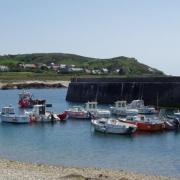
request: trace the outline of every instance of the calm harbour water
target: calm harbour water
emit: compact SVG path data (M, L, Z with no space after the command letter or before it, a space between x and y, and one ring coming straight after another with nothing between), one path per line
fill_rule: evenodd
M121 169L150 174L157 175L176 176L180 177L180 132L168 132L156 133L136 134L132 136L112 135L94 132L88 120L74 120L68 119L66 123L46 124L19 125L0 123L0 158L25 161L29 162L44 163L67 166L86 167L101 167L115 169ZM70 106L73 105L65 101L67 89L42 89L40 90L33 89L28 90L33 93L36 98L42 98L47 99L48 103L53 103L52 111L57 112L62 112ZM19 90L0 90L0 107L11 104L17 107L18 97Z

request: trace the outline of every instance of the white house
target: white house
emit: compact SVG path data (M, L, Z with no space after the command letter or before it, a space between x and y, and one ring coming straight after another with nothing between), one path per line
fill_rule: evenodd
M107 68L102 68L102 72L106 74L109 72Z
M4 71L2 72L6 71L9 71L9 67L4 65L0 65L0 71Z

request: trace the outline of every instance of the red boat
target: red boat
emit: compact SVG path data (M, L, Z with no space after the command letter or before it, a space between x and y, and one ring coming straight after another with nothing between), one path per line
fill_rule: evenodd
M18 105L19 103L20 108L33 108L34 105L39 104L45 104L46 100L33 99L33 95L30 93L26 91L23 91L23 92L19 94L19 100Z
M128 117L125 119L120 119L120 121L136 125L138 130L143 131L150 131L148 132L160 131L164 130L165 127L164 122L161 121L157 119L149 118L146 117L141 115L142 116L136 116Z
M59 119L59 121L67 121L65 120L69 117L68 116L67 112L63 112L65 113L59 114L57 116Z

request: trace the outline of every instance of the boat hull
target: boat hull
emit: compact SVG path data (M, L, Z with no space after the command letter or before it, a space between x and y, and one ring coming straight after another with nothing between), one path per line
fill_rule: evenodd
M126 120L120 120L121 122L125 122L131 124L133 124L137 126L137 130L144 131L154 132L155 131L162 131L164 128L164 123L153 123L143 122L139 122L133 121L135 122Z
M163 123L157 124L143 123L139 122L137 123L136 123L138 130L144 131L148 131L152 132L157 131L162 131L164 128L164 124Z
M138 111L139 114L149 115L153 114L157 114L157 111L153 108L139 108Z
M77 112L73 111L75 112L71 111L65 111L67 114L69 118L76 119L89 119L89 113L87 112Z
M110 118L111 114L111 112L107 110L102 110L96 109L98 110L93 110L89 111L91 115L92 115L96 118Z
M131 134L135 132L136 131L136 127L134 126L127 126L129 127L121 125L117 125L103 124L97 122L99 121L93 120L92 119L92 123L95 131L101 132L103 133L118 134Z
M1 115L1 121L3 122L12 123L23 124L31 122L29 121L29 117L28 116L24 116L10 115Z
M138 114L138 110L137 110L131 109L133 110L125 108L121 108L115 109L117 108L112 108L111 110L112 114L120 116L133 116Z

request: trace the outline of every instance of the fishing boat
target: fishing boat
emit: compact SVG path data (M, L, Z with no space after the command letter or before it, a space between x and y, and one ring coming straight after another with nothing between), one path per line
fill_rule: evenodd
M157 112L154 107L150 106L146 106L144 105L144 101L142 100L133 100L130 104L129 103L127 107L131 109L137 109L139 114L146 114L144 115L152 114L156 114Z
M86 104L85 102L85 107L79 106L75 106L65 111L66 113L67 111L67 113L70 118L83 119L89 119L90 117L90 112L94 117L99 118L103 118L101 117L107 118L111 116L111 112L109 110L103 109L98 109L97 106L97 102L87 102Z
M132 124L130 124L123 122L118 121L120 120L110 118L106 119L107 118L101 118L99 119L92 119L91 122L95 130L101 132L105 133L120 134L131 134L135 132L137 128L137 126Z
M30 122L55 122L55 121L59 120L59 119L56 114L55 114L52 112L46 111L46 106L43 104L38 105L40 104L36 105L35 104L33 108L32 111L25 111L25 114L29 116L30 120Z
M120 116L131 116L136 115L138 114L138 110L135 108L131 108L127 106L127 101L116 101L114 106L110 107L110 109L112 113L112 114Z
M86 111L83 107L79 106L73 106L73 107L65 111L68 115L70 117L68 118L83 119L89 119L89 115L88 111Z
M97 107L97 102L95 101L93 102L89 102L85 103L85 110L92 114L94 117L99 118L109 118L111 116L111 112L109 110L105 109L101 109Z
M18 103L20 108L33 108L34 105L39 104L45 104L46 100L33 99L33 95L29 92L25 91L21 91L23 92L19 93L19 101Z
M30 120L28 115L17 115L15 112L14 108L10 105L11 106L7 106L2 108L2 112L0 114L1 120L2 122L15 123L29 123Z
M137 130L144 131L154 132L155 131L162 131L165 127L164 122L161 121L157 118L149 117L147 118L146 116L142 115L139 115L135 116L130 116L126 118L122 119L118 119L122 122L124 122L132 124L137 125Z

